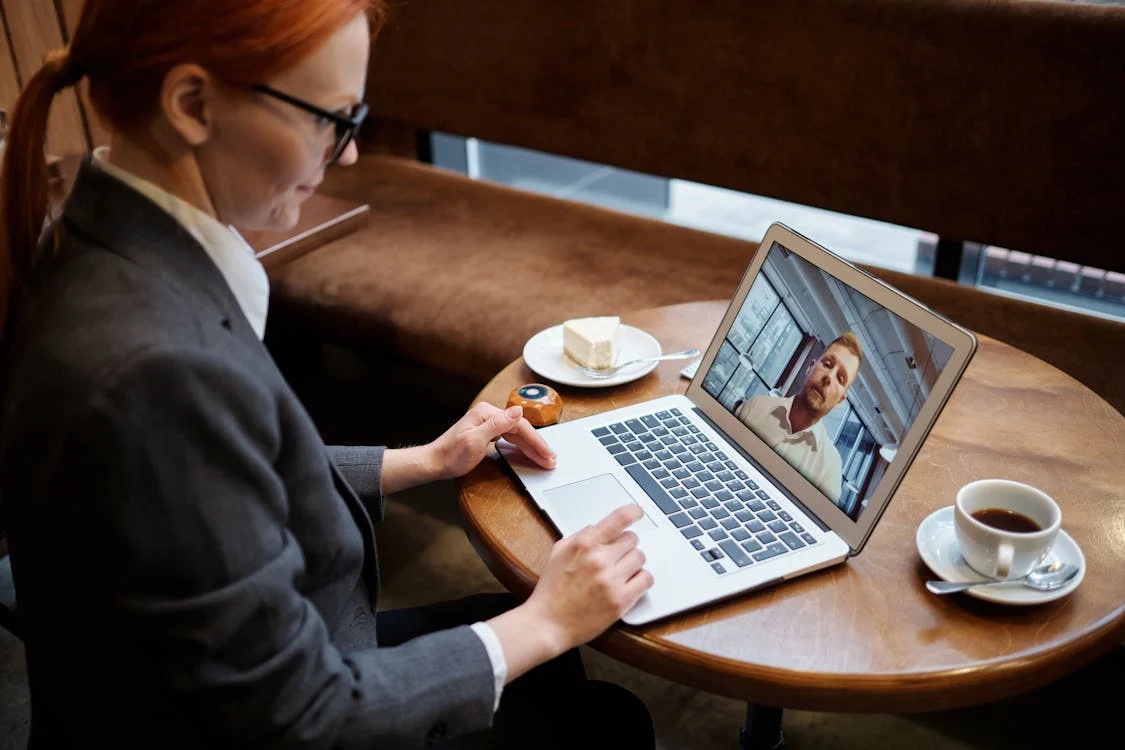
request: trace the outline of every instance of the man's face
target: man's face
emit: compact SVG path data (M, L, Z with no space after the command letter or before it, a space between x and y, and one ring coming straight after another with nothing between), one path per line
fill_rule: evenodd
M803 387L799 396L808 410L819 419L824 416L843 400L858 371L859 361L853 352L839 344L833 344L824 351L818 360L811 365Z

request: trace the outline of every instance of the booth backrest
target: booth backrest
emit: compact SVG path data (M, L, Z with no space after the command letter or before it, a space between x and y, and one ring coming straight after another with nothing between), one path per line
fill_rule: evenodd
M368 97L379 116L430 129L531 148L667 177L681 178L909 226L951 238L993 244L1103 268L1123 269L1121 225L1125 205L1125 7L1028 0L601 0L579 4L534 0L411 0L400 6L374 46Z

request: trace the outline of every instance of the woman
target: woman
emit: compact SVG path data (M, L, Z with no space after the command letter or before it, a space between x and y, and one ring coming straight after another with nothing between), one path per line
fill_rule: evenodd
M176 1L88 0L68 49L54 53L28 82L14 111L0 186L4 244L0 257L0 316L5 332L2 485L21 614L26 618L33 713L32 746L73 746L101 740L112 747L411 747L488 728L499 705L490 739L522 747L573 746L591 709L633 711L610 724L640 747L654 744L646 711L584 680L575 649L617 620L652 584L629 526L639 512L625 509L555 546L538 585L526 602L504 610L491 598L375 615L379 582L370 520L382 517L384 493L467 472L482 459L490 442L503 435L545 468L555 461L550 449L519 414L480 403L432 444L407 449L327 448L261 343L268 297L267 277L233 227L290 228L331 163L354 163L370 41L369 18L382 19L383 7L365 0L180 0ZM85 77L96 112L114 129L111 147L84 163L62 215L39 241L47 206L43 138L52 97Z

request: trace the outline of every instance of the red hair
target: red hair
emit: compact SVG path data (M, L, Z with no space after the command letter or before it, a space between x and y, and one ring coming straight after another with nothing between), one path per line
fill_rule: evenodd
M369 11L376 29L387 13L384 0L87 0L67 49L50 52L42 68L28 80L12 112L0 179L0 229L4 233L0 253L0 342L14 299L36 262L48 204L48 175L44 149L50 107L56 93L87 76L91 100L98 114L114 130L129 131L152 116L165 75L175 65L195 62L224 83L248 86L261 83L296 65L360 12Z

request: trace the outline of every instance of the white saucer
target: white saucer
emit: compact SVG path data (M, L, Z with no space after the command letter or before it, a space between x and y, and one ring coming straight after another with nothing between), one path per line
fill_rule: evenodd
M529 368L539 375L557 383L580 387L599 388L617 385L633 381L651 372L659 364L655 362L640 364L623 369L611 378L597 379L584 374L576 366L563 352L563 325L557 325L539 332L529 339L523 348L523 357ZM652 336L643 330L623 324L620 328L621 344L618 361L622 362L634 359L659 356L662 352L659 342Z
M954 510L951 505L933 512L919 525L916 535L917 549L922 559L934 574L946 581L959 582L981 579L981 575L968 566L959 552L954 529ZM1055 600L1067 595L1077 588L1084 578L1086 563L1080 547L1064 530L1060 530L1044 563L1058 560L1079 565L1079 573L1069 584L1052 591L1039 591L1026 586L1010 583L1001 583L978 586L963 592L969 595L986 601L1015 605L1035 605Z

